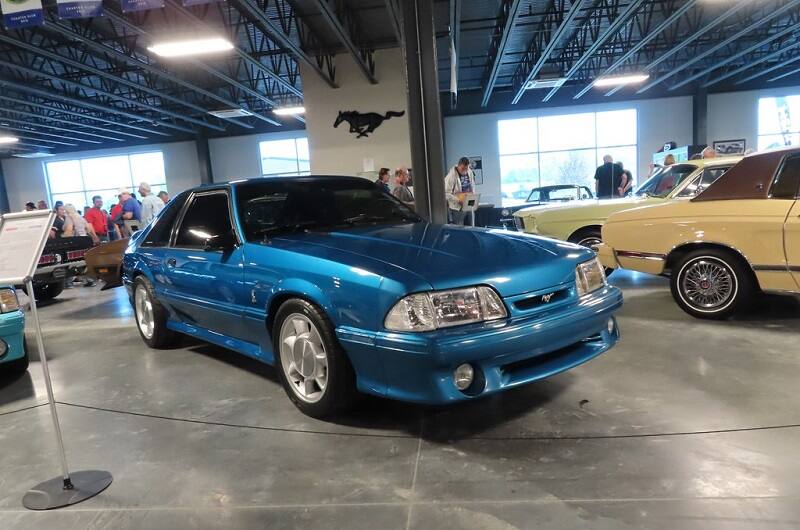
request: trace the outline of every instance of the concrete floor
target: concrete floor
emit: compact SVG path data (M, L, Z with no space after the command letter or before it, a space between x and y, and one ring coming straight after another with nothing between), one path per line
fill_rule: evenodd
M22 509L20 501L27 488L59 473L39 362L33 362L28 375L16 380L0 380L0 528L118 529L265 528L429 529L433 528L498 529L518 528L789 529L800 528L800 406L796 395L800 372L800 301L790 297L762 297L756 310L733 321L716 323L691 319L675 306L663 279L617 272L612 280L624 288L626 301L619 318L624 339L614 350L572 371L502 396L445 409L428 409L369 398L352 415L327 423L303 417L287 400L271 369L216 347L187 341L181 348L163 352L148 350L139 338L122 292L74 288L41 311L55 389L72 469L109 469L116 480L101 496L69 509L39 514Z

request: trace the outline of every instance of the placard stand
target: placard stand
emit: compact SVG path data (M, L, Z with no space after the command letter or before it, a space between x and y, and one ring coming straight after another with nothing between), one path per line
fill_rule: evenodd
M38 484L28 491L23 498L22 502L25 507L32 510L48 510L76 504L94 496L106 489L114 478L107 471L89 470L70 473L67 462L63 439L57 412L44 345L37 305L34 294L32 278L48 237L53 222L54 214L49 211L34 211L0 216L0 285L9 284L13 285L24 284L28 293L38 349L61 463L62 475Z

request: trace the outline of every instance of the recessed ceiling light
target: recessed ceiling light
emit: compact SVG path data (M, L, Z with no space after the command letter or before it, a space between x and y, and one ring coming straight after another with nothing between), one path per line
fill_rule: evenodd
M254 114L248 110L233 108L235 109L225 109L210 111L208 113L213 116L225 119L234 118L239 118L251 116Z
M19 142L19 138L11 136L0 136L0 144L13 144Z
M277 115L297 115L305 113L305 107L301 106L297 106L293 107L286 107L276 108L272 111Z
M640 83L648 79L650 75L644 74L633 74L630 75L600 78L594 81L594 86L601 87L616 86L630 84Z
M172 58L216 53L233 50L234 48L233 44L229 41L220 37L167 42L154 44L146 49L151 52L162 57Z

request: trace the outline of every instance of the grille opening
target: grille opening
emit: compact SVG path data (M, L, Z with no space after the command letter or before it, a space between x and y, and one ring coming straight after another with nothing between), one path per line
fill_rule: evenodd
M504 365L500 367L501 371L505 373L512 374L518 371L522 371L539 366L547 364L571 353L589 339L587 338L555 351L525 359Z
M568 298L569 294L569 290L565 288L561 290L534 296L515 302L514 306L520 310L528 310L544 306L548 306Z

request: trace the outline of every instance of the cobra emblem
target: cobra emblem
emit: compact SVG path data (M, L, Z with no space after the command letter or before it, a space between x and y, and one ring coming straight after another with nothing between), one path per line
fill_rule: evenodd
M542 303L549 303L554 293L547 293L549 294L542 295L541 299Z

